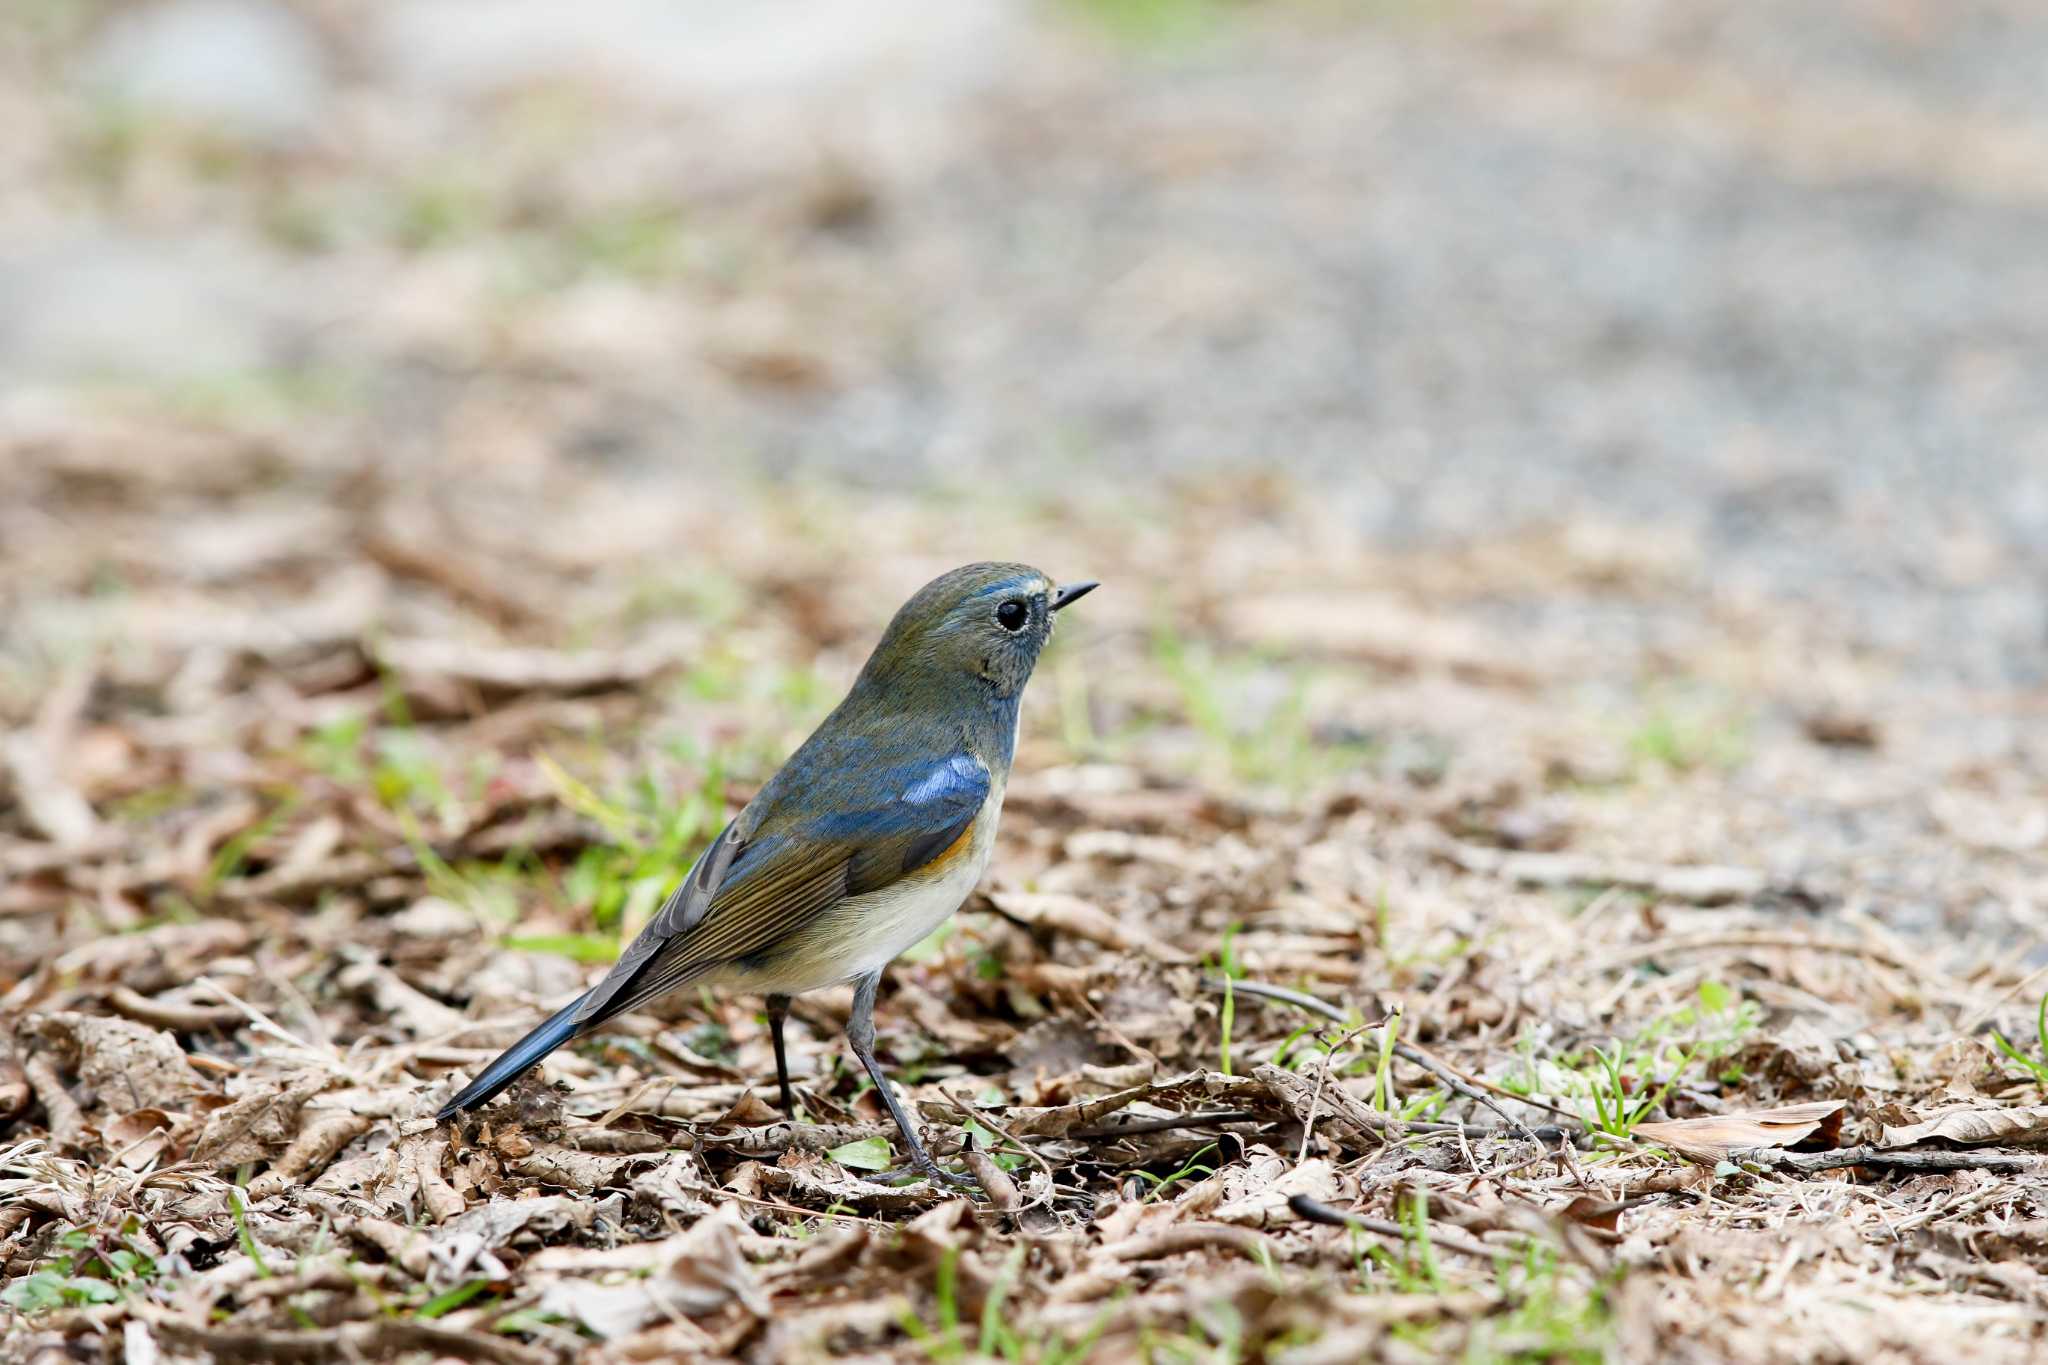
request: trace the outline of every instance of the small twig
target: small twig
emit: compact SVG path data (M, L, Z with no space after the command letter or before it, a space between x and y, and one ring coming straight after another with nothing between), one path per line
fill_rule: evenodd
M1068 1138L1098 1140L1180 1129L1262 1121L1262 1116L1251 1110L1230 1110L1177 1115L1156 1116L1135 1118L1126 1123L1074 1129L1063 1135Z
M1456 1093L1483 1106L1500 1118L1523 1138L1539 1146L1546 1146L1526 1124L1506 1112L1493 1098L1446 1064L1440 1062L1432 1055L1411 1044L1396 1042L1394 1049L1396 1055L1423 1067Z
M209 977L201 974L194 984L210 991L245 1016L255 1031L266 1034L308 1054L320 1055L320 1050L314 1048L273 1021L259 1010L239 998Z
M1309 1107L1302 1117L1302 1135L1297 1154L1297 1163L1306 1161L1323 1097L1330 1080L1330 1061L1340 1050L1348 1048L1366 1026L1359 1026L1351 1029L1325 1051L1316 1068L1316 1081L1311 1090ZM1381 1137L1383 1142L1387 1140L1388 1134L1382 1130ZM1380 1027L1385 1027L1385 1021L1381 1020Z
M1489 1080L1462 1071L1431 1053L1425 1053L1413 1044L1399 1044L1397 1054L1410 1050L1422 1056L1407 1058L1432 1070L1450 1074L1465 1084L1525 1105L1544 1110L1570 1120L1583 1130L1586 1121L1579 1114L1544 1100L1520 1094ZM1468 1096L1488 1105L1498 1113L1498 1108L1478 1096Z
M1379 1113L1339 1087L1327 1088L1331 1121L1361 1136L1369 1135L1382 1141L1457 1133L1467 1138L1500 1138L1508 1131L1496 1126L1413 1121ZM1304 1121L1311 1108L1315 1090L1302 1075L1263 1063L1255 1069L1254 1076Z
M1351 1213L1302 1194L1289 1196L1288 1206L1295 1215L1306 1221L1323 1225L1351 1228L1405 1241L1413 1230L1393 1221ZM1461 1231L1446 1226L1431 1226L1427 1234L1431 1245L1492 1261L1502 1254L1503 1249L1490 1247Z
M1472 1077L1411 1043L1401 1042L1395 1045L1395 1054L1429 1071L1458 1095L1485 1106L1526 1139L1540 1142L1533 1131L1494 1102L1483 1090L1566 1117L1583 1128L1581 1117L1557 1106L1517 1094L1485 1080ZM1308 993L1255 981L1235 978L1228 981L1214 976L1202 978L1203 988L1221 993L1225 989L1288 1003L1343 1025L1351 1017L1334 1005Z
M2015 1175L2038 1169L2042 1159L2013 1153L1888 1149L1866 1146L1809 1153L1795 1153L1773 1148L1732 1149L1727 1160L1739 1165L1750 1165L1804 1174L1860 1166L1874 1169L1924 1172L1982 1170Z
M126 986L116 986L108 992L107 1003L119 1014L157 1028L179 1032L196 1033L222 1030L244 1022L243 1012L231 1006L203 1006L148 997Z
M1257 1259L1265 1242L1252 1228L1220 1223L1191 1223L1170 1227L1110 1244L1100 1249L1099 1255L1118 1261L1145 1261L1213 1247L1221 1247L1236 1251L1249 1258Z
M895 1229L898 1225L883 1220L846 1212L840 1209L827 1210L811 1209L759 1196L752 1196L719 1186L686 1181L684 1187L712 1202L727 1199L764 1208L804 1219L824 1218L844 1222L856 1223L880 1229Z
M1307 993L1248 979L1205 976L1202 980L1203 988L1220 994L1227 990L1286 1003L1322 1016L1340 1025L1349 1023L1351 1017L1330 1003Z

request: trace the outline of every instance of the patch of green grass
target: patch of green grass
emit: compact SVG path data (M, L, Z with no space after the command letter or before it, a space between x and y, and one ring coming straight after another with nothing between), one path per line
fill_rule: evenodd
M296 796L288 796L253 824L227 840L217 852L202 880L202 891L210 894L224 882L240 874L247 860L249 849L276 829L297 806Z
M637 931L689 867L693 857L723 822L725 781L722 768L715 763L695 790L679 793L670 789L650 771L643 771L612 797L604 797L546 754L538 760L563 804L593 820L604 829L608 841L585 848L569 869L562 888L573 903L589 906L596 931L617 935L622 929Z
M265 1261L248 1225L246 1203L243 1191L239 1188L231 1193L230 1199L233 1219L236 1228L238 1241L245 1255L249 1257L259 1279L269 1279L274 1273ZM238 1181L238 1185L246 1185L246 1168Z
M0 1303L25 1315L118 1300L157 1274L157 1263L130 1240L139 1227L132 1218L110 1234L91 1226L73 1226L58 1235L52 1248L57 1254L35 1271L14 1280L0 1290Z
M157 396L173 411L201 421L226 424L245 422L284 422L312 415L333 414L346 408L359 399L362 385L350 374L330 369L263 369L217 373L182 379L161 389Z
M1731 706L1699 701L1688 702L1662 697L1654 700L1626 741L1638 768L1653 767L1680 774L1708 768L1731 771L1743 765L1752 750L1751 721Z
M1248 1358L1247 1328L1241 1313L1232 1302L1219 1298L1202 1303L1191 1315L1191 1322L1185 1330L1172 1333L1148 1324L1140 1329L1138 1349L1147 1365L1217 1365L1224 1362L1234 1363Z
M1315 726L1307 704L1311 686L1329 675L1278 656L1252 652L1221 652L1203 642L1186 640L1168 625L1160 625L1152 635L1152 659L1176 689L1182 717L1201 741L1200 761L1218 776L1299 793L1318 780L1365 765L1378 751L1378 745L1359 739L1332 739Z
M369 718L365 712L353 711L336 716L316 727L300 742L300 756L306 764L343 785L354 785L363 781L365 775L364 744Z
M564 933L560 934L516 935L504 939L504 947L520 951L542 953L565 957L580 963L598 964L616 961L620 950L619 940L615 935Z
M1636 1125L1648 1119L1678 1083L1695 1056L1691 1049L1680 1054L1663 1082L1654 1086L1638 1079L1631 1064L1636 1059L1617 1048L1612 1051L1597 1046L1590 1051L1591 1065L1587 1072L1587 1096L1593 1109L1587 1120L1590 1126L1612 1138L1629 1139Z
M567 227L562 251L570 264L598 273L614 274L640 283L656 283L681 276L690 260L682 215L673 204L629 205L616 211L575 220Z
M1584 1287L1562 1271L1552 1247L1532 1240L1517 1255L1503 1251L1493 1266L1493 1290L1500 1306L1469 1322L1461 1350L1440 1339L1447 1324L1440 1321L1406 1321L1391 1327L1394 1337L1434 1358L1460 1358L1469 1362L1513 1362L1517 1365L1549 1365L1553 1362L1594 1365L1605 1359L1612 1340L1612 1318L1608 1297L1611 1281ZM1479 1286L1454 1274L1437 1258L1431 1240L1426 1198L1417 1190L1401 1200L1396 1209L1403 1236L1398 1250L1369 1240L1369 1234L1352 1232L1355 1290L1436 1297Z
M1029 1251L1020 1244L1011 1249L983 1301L973 1348L969 1348L958 1295L957 1252L948 1248L935 1272L934 1297L936 1323L928 1325L913 1312L906 1311L901 1323L906 1334L920 1347L927 1359L936 1361L997 1360L1024 1365L1076 1365L1088 1358L1122 1296L1121 1292L1080 1334L1071 1337L1055 1333L1034 1334L1009 1311L1009 1300Z
M1215 1167L1202 1162L1202 1157L1215 1155L1218 1151L1217 1144L1209 1143L1196 1150L1182 1167L1166 1176L1160 1176L1142 1169L1135 1169L1130 1173L1151 1184L1141 1202L1150 1203L1162 1197L1175 1185L1182 1182L1191 1182L1197 1177L1206 1177L1215 1175Z
M2044 994L2037 1009L2037 1040L2041 1057L2031 1057L2022 1052L1998 1031L1993 1029L1991 1036L1997 1049L2009 1060L2031 1076L2038 1085L2048 1089L2048 994Z
M392 810L451 812L455 802L441 772L431 745L417 729L407 726L380 728L370 740L374 757L369 775L370 785L380 803Z
M416 1309L412 1316L418 1319L430 1320L438 1318L466 1304L489 1287L491 1280L484 1278L472 1279L433 1297Z
M1207 964L1222 980L1224 988L1220 1017L1219 1064L1222 1075L1232 1075L1231 1048L1235 1017L1235 1002L1234 981L1244 975L1243 965L1236 952L1234 941L1242 926L1233 922L1225 931L1213 961Z
M1696 1064L1710 1064L1728 1056L1761 1021L1761 1009L1727 984L1709 979L1698 984L1694 1003L1668 1011L1626 1038L1616 1038L1612 1044L1540 1058L1525 1044L1523 1069L1500 1081L1501 1086L1523 1096L1543 1093L1578 1102L1588 1125L1596 1132L1625 1141L1637 1125L1649 1118Z
M418 179L401 189L391 207L390 234L396 243L407 250L426 251L479 236L492 229L495 212L490 196L479 186L453 174Z
M1532 1241L1519 1261L1503 1260L1496 1269L1496 1287L1508 1306L1505 1312L1474 1321L1463 1352L1467 1361L1496 1361L1532 1365L1598 1365L1607 1358L1613 1337L1612 1315L1606 1283L1581 1290L1562 1275L1553 1249Z
M1136 47L1181 46L1211 34L1223 23L1227 7L1219 0L1066 0L1068 9L1120 42Z
M1397 1007L1378 1030L1377 1055L1374 1064L1374 1107L1385 1113L1393 1113L1397 1107L1395 1090L1392 1078L1392 1065L1397 1045L1401 1015Z

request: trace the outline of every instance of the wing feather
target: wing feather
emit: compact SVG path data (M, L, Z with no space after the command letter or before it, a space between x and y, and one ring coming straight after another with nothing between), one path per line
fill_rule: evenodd
M581 1032L725 964L770 950L849 896L880 890L944 854L970 830L992 790L988 769L964 750L941 761L882 766L830 764L831 754L818 755L827 772L852 773L862 790L849 799L845 775L825 784L806 802L791 801L794 759L718 837L576 1013ZM820 806L828 814L809 814L801 808Z

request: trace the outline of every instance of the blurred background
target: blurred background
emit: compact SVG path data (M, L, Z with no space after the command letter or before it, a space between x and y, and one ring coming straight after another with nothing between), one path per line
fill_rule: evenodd
M2018 0L1774 0L1770 3L1115 0L716 4L703 0L11 0L0 23L0 688L11 833L28 842L185 841L185 880L217 873L217 835L275 816L235 851L255 869L397 838L391 825L318 827L305 783L362 781L452 839L517 795L564 791L531 757L544 739L592 789L656 805L711 773L741 793L833 700L895 604L933 573L969 558L1016 558L1105 582L1052 657L1027 721L1038 765L1101 788L1196 781L1284 805L1340 790L1421 792L1460 838L1634 859L1747 865L1902 928L2036 939L2048 810L2041 741L2048 574L2048 9ZM508 911L581 931L589 895Z

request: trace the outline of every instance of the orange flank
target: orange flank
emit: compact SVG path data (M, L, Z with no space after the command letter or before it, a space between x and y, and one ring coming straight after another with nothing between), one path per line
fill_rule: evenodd
M977 821L969 821L960 835L948 846L942 850L928 862L914 871L917 876L937 875L942 873L955 861L966 853L973 844Z

